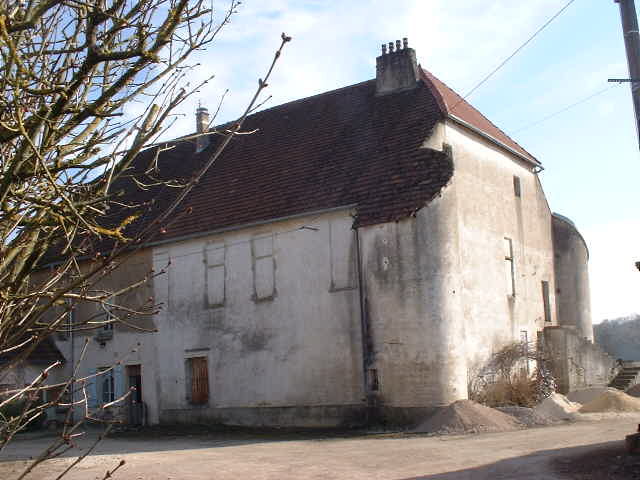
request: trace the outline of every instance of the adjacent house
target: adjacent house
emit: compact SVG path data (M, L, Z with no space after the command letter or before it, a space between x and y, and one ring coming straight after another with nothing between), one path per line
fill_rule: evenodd
M153 271L167 271L123 300L136 304L152 297L164 307L155 317L83 334L57 343L66 358L77 357L83 335L96 337L82 367L87 375L123 361L91 386L91 405L109 402L131 386L136 386L135 405L143 405L128 417L131 422L217 422L242 425L325 426L362 424L375 419L401 423L412 422L439 406L467 397L468 377L486 361L490 354L509 342L548 340L562 366L567 388L607 383L611 360L594 347L589 306L586 245L571 222L551 212L538 177L542 163L418 63L406 40L383 46L374 79L251 114L244 127L253 133L235 139L158 235L107 281L113 288ZM216 147L217 135L177 141L159 155L151 148L137 157L131 174L160 178L189 178ZM132 181L119 185L129 201L150 202L147 216L137 222L143 226L169 203L177 190L155 185L143 191ZM581 348L589 350L589 372L577 374L570 365L579 364ZM78 305L73 315L86 317L98 313L93 305ZM204 132L208 121L206 109L197 110L198 132Z

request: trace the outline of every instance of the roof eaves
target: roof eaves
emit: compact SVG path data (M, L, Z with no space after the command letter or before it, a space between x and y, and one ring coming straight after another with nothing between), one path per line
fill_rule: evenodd
M301 212L282 217L275 217L249 223L229 225L230 226L210 230L202 231L180 236L171 237L163 239L151 241L144 244L144 247L152 247L177 242L195 239L203 237L232 232L244 229L256 227L284 221L294 220L305 217L312 216L318 216L334 212L353 209L357 207L356 203L315 210Z

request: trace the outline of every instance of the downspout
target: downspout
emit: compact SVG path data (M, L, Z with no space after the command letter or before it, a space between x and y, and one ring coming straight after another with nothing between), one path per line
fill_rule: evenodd
M365 419L366 425L370 424L372 411L375 406L375 399L370 387L368 379L368 370L372 360L372 348L365 293L365 287L362 264L361 247L358 227L354 227L356 252L356 258L358 281L358 289L360 309L361 342L362 346L362 362L363 384L366 402L366 413Z
M68 330L70 338L70 351L71 369L72 375L70 385L70 392L71 414L70 420L73 424L75 421L75 392L74 394L75 386L75 346L74 335L75 331L74 327L75 321L74 309L75 305L71 302L71 307L69 313Z

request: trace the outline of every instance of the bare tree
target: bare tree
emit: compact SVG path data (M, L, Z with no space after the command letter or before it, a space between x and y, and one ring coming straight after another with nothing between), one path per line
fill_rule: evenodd
M470 399L491 406L506 406L515 405L531 407L554 392L556 387L555 380L549 368L549 357L542 343L521 341L507 344L494 353L474 371L469 372L468 394Z
M148 206L123 203L113 185L132 175L131 163L143 149L153 148L156 156L173 145L156 141L171 123L172 112L202 85L188 85L191 54L208 46L233 16L240 1L230 0L225 10L215 12L205 0L0 0L0 239L0 378L21 363L41 344L62 328L76 301L92 302L109 311L110 316L86 319L73 325L74 329L100 328L105 322L124 322L133 315L151 315L158 309L151 298L146 304L133 307L119 304L116 299L162 272L149 273L114 292L96 287L100 279L108 275L158 230L216 159L234 135L239 134L245 117L253 110L285 43L291 39L284 35L265 78L260 80L255 95L241 118L226 125L206 163L183 184L164 178L157 181L181 189L171 203L154 220L130 229ZM24 407L20 416L0 424L0 448L48 407L62 402L64 392L72 388L82 392L88 379L74 376L58 386L59 395L42 405L35 401L34 392L51 387L43 385L53 364L27 385L0 398L0 407L21 399ZM57 447L44 453L37 463L58 454L72 443L78 425L68 423ZM55 268L40 276L33 273L55 257ZM142 189L150 186L133 177ZM134 115L132 111L140 105L142 111ZM77 403L86 403L86 392Z

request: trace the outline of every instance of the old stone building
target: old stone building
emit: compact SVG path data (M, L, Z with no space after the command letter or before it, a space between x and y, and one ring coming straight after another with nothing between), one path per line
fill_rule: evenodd
M437 406L467 397L467 377L501 346L518 340L537 341L545 329L575 340L575 349L593 348L589 305L586 248L573 224L551 212L538 177L542 164L438 79L417 64L415 53L405 42L382 47L374 79L258 112L249 117L245 128L256 133L236 138L186 200L171 222L111 280L117 286L151 270L168 272L130 298L153 296L164 308L145 326L159 330L149 334L122 326L99 332L83 366L85 373L95 372L124 357L123 364L96 382L91 391L93 405L108 401L134 384L147 422L218 422L249 425L328 426L363 423L372 417L397 422L413 421ZM134 174L188 178L217 146L217 136L178 141L155 161L153 148L140 155L134 166ZM129 199L155 199L142 224L164 209L175 193L161 185L143 193L132 183L121 184ZM571 386L603 383L609 359L594 352L599 374L577 378L567 366ZM69 339L57 343L68 358L83 342ZM75 316L94 315L93 307L78 305ZM206 110L198 110L198 125L206 124ZM558 334L550 332L548 340L554 347ZM570 357L560 348L557 359Z

